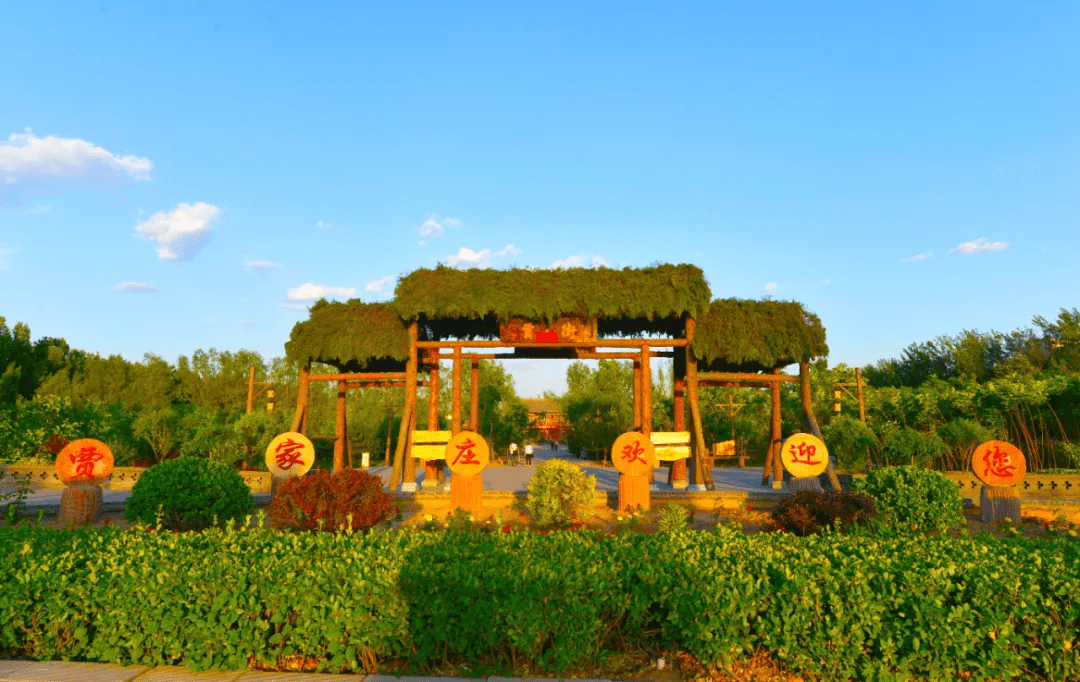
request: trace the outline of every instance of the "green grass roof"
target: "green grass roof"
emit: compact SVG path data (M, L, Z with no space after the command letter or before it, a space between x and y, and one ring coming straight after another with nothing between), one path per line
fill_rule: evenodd
M817 316L806 311L802 304L794 301L764 301L729 298L713 301L706 315L698 318L693 349L700 368L715 371L759 372L781 367L798 362L828 355L824 328Z
M515 317L545 322L566 316L615 320L653 322L658 319L701 315L707 309L711 296L708 284L697 266L664 264L645 268L540 270L520 269L503 270L483 269L460 270L442 266L415 271L398 280L393 307L404 320L481 320L504 321ZM633 329L621 329L625 334Z
M295 324L285 348L287 357L302 364L315 361L332 365L345 372L370 371L403 371L408 355L408 333L406 325L388 303L367 303L354 299L344 303L322 300L316 301L310 310L309 319Z

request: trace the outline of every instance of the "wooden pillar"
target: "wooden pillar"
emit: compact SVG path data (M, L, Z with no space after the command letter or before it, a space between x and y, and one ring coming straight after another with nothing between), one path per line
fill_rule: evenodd
M345 435L346 415L345 417L346 397L346 382L340 379L337 383L337 393L335 417L335 434L333 464L333 472L336 473L344 469Z
M651 373L650 356L650 347L644 343L641 348L641 366L640 370L641 380L641 432L646 438L650 437L652 425ZM647 478L650 484L654 482L655 476L655 462L654 467L650 467Z
M431 349L428 354L428 361L430 365L429 384L428 422L427 427L428 430L439 430L439 376L438 353L438 349Z
M470 362L471 377L470 390L470 430L479 434L479 411L478 407L479 387L479 360L473 358Z
M306 426L306 415L309 397L309 383L310 368L307 366L300 368L297 404L297 408L294 414L290 429L290 431L295 432L304 433L304 426Z
M673 361L673 400L674 404L673 427L675 431L686 431L685 406L686 374L686 355L676 352ZM687 459L680 459L672 462L669 471L668 483L677 489L684 489L687 485Z
M817 438L823 440L821 432L813 411L808 361L800 361L800 394L804 419L808 431ZM825 469L831 486L837 491L842 490L834 467L831 456Z
M462 376L461 372L462 356L460 346L456 346L454 350L452 372L452 399L451 428L452 434L457 435L462 429L462 406L461 402Z
M686 338L690 343L685 347L686 359L686 375L687 399L689 403L692 423L692 439L691 483L708 487L712 485L711 472L703 465L706 457L706 445L704 439L700 416L697 373L697 362L692 351L692 344L694 337L696 323L693 318L687 318L686 323Z
M768 482L771 468L773 480L772 488L777 489L782 488L783 473L781 457L782 433L780 389L780 381L770 382L771 414L770 442L763 472L763 486ZM780 374L780 369L774 369L773 374Z
M641 364L640 359L635 359L633 363L633 428L636 430L640 428L642 424L641 413Z
M255 371L255 367L251 366L249 369L249 376L246 407L246 413L250 413L252 411L254 395Z
M405 491L415 491L415 462L411 455L409 444L412 426L415 422L418 361L416 344L418 336L418 325L413 321L408 329L410 343L409 354L406 364L405 402L391 477L391 491L395 490L400 483Z
M856 367L855 369L855 373L857 392L857 396L860 420L865 424L866 422L863 387L860 368Z

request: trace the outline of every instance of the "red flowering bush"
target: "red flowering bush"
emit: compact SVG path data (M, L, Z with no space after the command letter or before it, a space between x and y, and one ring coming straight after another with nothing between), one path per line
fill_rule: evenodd
M799 491L784 498L773 508L772 517L780 529L801 536L817 534L827 527L838 528L843 531L853 526L862 524L878 516L873 499L866 495L848 492L822 491Z
M276 528L307 531L320 530L336 532L346 527L356 530L365 530L391 518L394 512L392 497L384 491L381 479L364 471L348 469L332 474L326 470L289 480L279 487L266 514Z

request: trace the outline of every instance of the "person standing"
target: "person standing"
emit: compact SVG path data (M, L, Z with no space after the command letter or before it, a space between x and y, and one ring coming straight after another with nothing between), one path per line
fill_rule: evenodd
M525 446L525 461L526 465L531 465L533 456L533 447L531 443L527 443Z
M509 448L509 456L512 463L516 466L517 464L517 457L518 447L516 442L511 442Z

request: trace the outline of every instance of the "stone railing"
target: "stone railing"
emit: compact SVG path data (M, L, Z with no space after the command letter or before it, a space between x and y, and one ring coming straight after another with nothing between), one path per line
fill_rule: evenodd
M34 487L55 488L63 488L64 484L59 480L52 465L0 465L0 485L11 484L21 481L29 481ZM108 481L103 484L103 488L110 490L130 490L146 468L138 467L115 467ZM270 472L250 471L239 471L242 477L253 493L269 493L271 489L271 476Z
M1060 500L1075 500L1080 501L1080 474L1027 474L1018 489L1021 499ZM958 486L962 497L971 497L977 501L982 483L972 472L945 472L946 476Z

